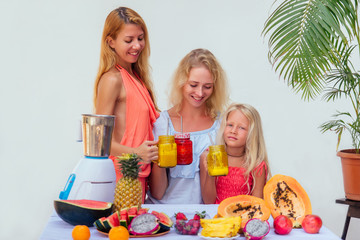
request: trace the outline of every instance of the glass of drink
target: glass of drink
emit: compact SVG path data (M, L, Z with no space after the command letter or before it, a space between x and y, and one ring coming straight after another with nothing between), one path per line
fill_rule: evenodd
M192 163L193 159L192 145L192 141L190 139L190 134L188 133L184 133L182 134L175 134L175 142L177 145L177 165L188 165Z
M176 145L174 136L170 135L161 135L160 137L159 135L158 150L159 154L158 158L157 163L159 167L167 168L171 168L176 166L177 164L177 145Z
M223 145L211 145L213 146L209 146L209 153L207 156L207 164L208 172L210 176L224 176L228 174L228 161L227 154L225 150L225 146Z

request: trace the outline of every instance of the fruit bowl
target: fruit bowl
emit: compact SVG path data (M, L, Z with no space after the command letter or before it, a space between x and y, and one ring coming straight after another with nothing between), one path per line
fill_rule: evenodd
M201 235L201 233L200 233L197 235L203 239L208 240L230 240L238 238L240 235L238 234L235 236L226 238L214 237L206 237Z
M200 219L203 218L209 218L209 215L205 213L205 211L201 212L203 213L196 212L192 213L176 213L174 217L172 217L172 221L173 220L176 233L183 235L197 235L199 231L200 227ZM176 215L179 214L178 216Z

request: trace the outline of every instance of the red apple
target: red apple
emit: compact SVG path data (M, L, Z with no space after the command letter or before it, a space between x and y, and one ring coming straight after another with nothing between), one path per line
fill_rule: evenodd
M284 215L278 215L274 220L274 224L275 233L279 234L280 235L285 235L290 233L293 227L292 221L286 216Z
M305 232L313 234L318 233L320 229L322 226L322 221L320 217L319 216L310 214L311 215L306 215L303 221L302 222L302 227L305 231Z

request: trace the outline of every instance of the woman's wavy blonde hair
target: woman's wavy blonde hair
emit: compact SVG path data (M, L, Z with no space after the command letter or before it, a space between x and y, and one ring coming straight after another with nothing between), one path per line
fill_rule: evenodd
M246 116L249 121L248 135L247 135L245 151L245 162L244 167L247 169L245 173L245 177L248 181L249 174L253 175L254 182L255 180L254 174L255 174L254 169L264 160L267 170L267 178L271 176L269 165L267 152L265 143L260 115L256 109L252 106L248 104L232 103L224 113L223 112L221 123L217 137L217 143L221 145L226 145L223 134L226 126L228 117L230 113L237 110L241 112ZM250 193L251 193L253 189L250 189Z
M174 73L172 80L172 85L170 94L169 99L172 106L176 106L176 111L178 112L181 110L183 97L182 91L184 86L188 80L189 75L192 68L197 67L204 66L210 71L214 81L214 86L212 95L206 100L207 113L211 118L215 119L219 113L223 111L228 101L228 92L226 75L223 69L220 64L215 57L209 50L205 49L194 49L183 58L180 62L177 68Z
M96 108L97 92L100 79L104 73L105 73L115 66L117 61L117 55L115 51L109 46L108 41L108 36L115 40L117 37L119 32L124 28L125 24L135 24L141 27L144 33L145 46L140 55L136 63L133 64L133 69L138 75L148 90L157 110L157 107L153 90L153 85L150 76L150 66L149 64L150 48L148 32L146 25L144 21L138 13L133 10L129 8L124 7L120 7L110 12L106 19L104 26L101 42L100 59L99 67L95 82L94 91L94 108Z

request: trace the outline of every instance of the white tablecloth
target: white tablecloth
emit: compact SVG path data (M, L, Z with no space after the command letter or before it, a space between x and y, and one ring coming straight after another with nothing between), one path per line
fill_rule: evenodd
M189 217L192 218L196 211L201 212L205 210L211 218L216 214L218 205L165 205L167 204L159 205L145 204L141 207L149 208L150 213L153 210L165 213L171 217L175 213L180 211L184 213ZM71 234L74 226L73 226L65 222L57 216L55 211L50 218L39 240L72 240ZM319 234L307 234L301 229L294 229L287 235L278 235L275 233L273 228L271 228L270 232L263 240L285 240L289 239L294 240L342 240L338 236L333 233L327 228L324 225L321 229ZM166 240L190 239L194 240L203 238L192 235L180 235L176 233L173 227L168 234L150 239L159 240L168 239ZM91 235L90 240L102 240L107 239L109 237L97 231L95 227L90 227ZM273 220L270 216L269 222L271 227L273 225ZM245 240L245 237L241 236L235 239L238 240ZM144 239L151 240L148 238L133 238L138 240Z

